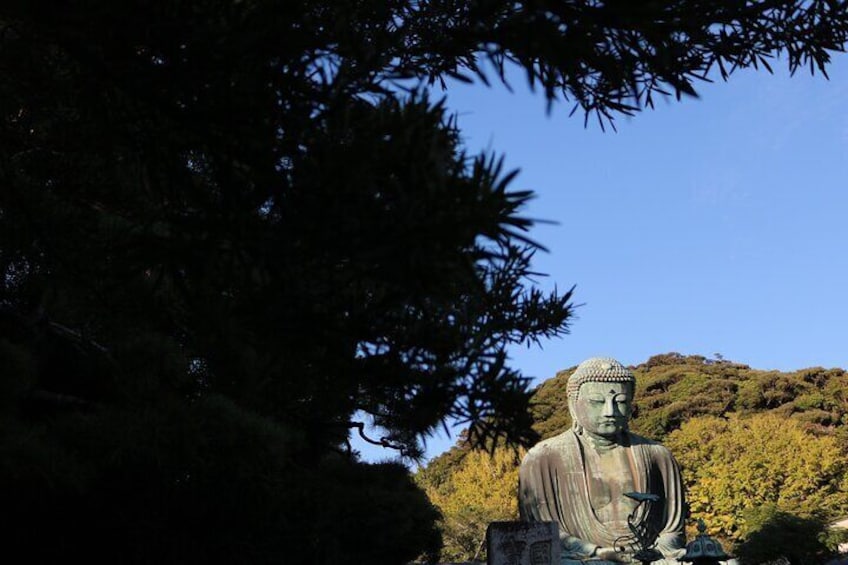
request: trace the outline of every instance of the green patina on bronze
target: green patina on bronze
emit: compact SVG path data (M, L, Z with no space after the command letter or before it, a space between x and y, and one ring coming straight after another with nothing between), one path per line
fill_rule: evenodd
M678 464L668 450L660 444L627 431L635 386L633 373L616 360L609 358L592 358L580 364L568 380L569 409L573 424L570 430L540 443L528 453L521 465L519 475L519 505L522 519L530 521L553 521L559 524L564 563L587 560L632 562L646 538L664 558L657 563L674 563L685 551L684 525L685 511L684 493Z

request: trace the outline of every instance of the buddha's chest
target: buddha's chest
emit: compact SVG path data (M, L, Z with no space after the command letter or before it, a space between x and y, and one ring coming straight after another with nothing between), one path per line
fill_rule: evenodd
M627 449L620 448L601 453L593 452L586 454L586 473L590 503L596 515L601 522L608 523L626 523L627 516L632 512L637 503L623 494L638 490L635 478L635 470Z

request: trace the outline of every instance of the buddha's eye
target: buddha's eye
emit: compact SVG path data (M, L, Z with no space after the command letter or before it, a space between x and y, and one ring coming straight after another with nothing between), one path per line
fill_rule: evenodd
M602 404L604 403L604 399L600 397L590 397L587 399L590 403L595 404Z

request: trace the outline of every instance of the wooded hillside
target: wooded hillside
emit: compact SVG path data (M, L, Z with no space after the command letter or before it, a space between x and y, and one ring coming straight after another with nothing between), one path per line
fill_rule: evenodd
M633 368L637 379L636 410L630 426L633 432L664 442L682 465L692 520L704 519L710 532L718 536L729 549L744 553L757 543L758 534L779 523L787 527L808 528L807 540L790 539L794 548L782 548L775 541L762 551L785 553L806 544L805 555L824 555L834 539L817 539L822 524L848 513L848 456L846 450L848 411L848 374L843 369L814 367L791 372L756 369L723 359L671 353L651 357L648 361ZM432 462L416 476L434 503L441 509L445 559L471 559L477 553L488 521L515 519L518 510L515 501L517 466L523 451L499 447L492 459L469 449L461 442ZM532 410L535 430L545 439L570 427L565 386L573 366L541 384L533 393Z

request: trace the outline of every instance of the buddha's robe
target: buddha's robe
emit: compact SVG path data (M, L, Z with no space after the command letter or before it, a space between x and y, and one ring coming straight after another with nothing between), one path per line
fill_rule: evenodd
M522 519L528 521L551 521L558 522L564 557L586 558L598 547L618 547L631 545L633 538L627 524L627 517L637 503L623 497L623 489L632 487L633 491L658 495L661 500L641 505L635 518L638 525L646 522L658 535L656 547L665 557L672 560L681 554L685 544L684 521L686 510L683 487L678 465L666 447L635 434L626 433L618 446L614 447L619 467L615 477L603 477L604 472L610 469L608 462L602 463L600 458L608 456L593 451L593 446L571 430L542 442L528 452L521 465L519 473L519 506ZM608 481L608 485L599 485L599 481Z

